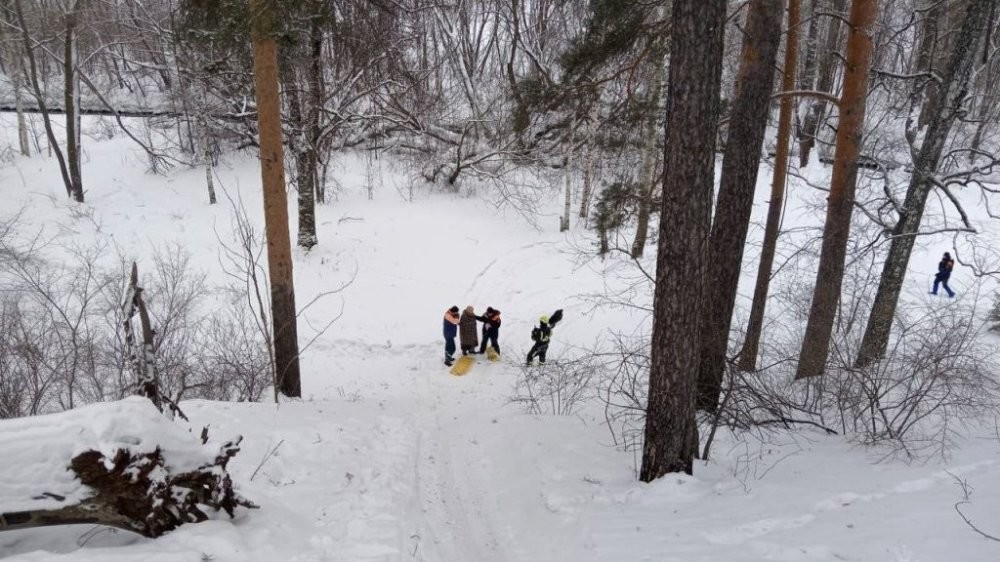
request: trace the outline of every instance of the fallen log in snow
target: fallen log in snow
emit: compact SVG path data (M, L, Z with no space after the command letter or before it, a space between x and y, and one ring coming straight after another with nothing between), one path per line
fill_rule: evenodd
M237 506L256 507L235 492L226 463L239 451L240 436L219 446L207 444L207 431L197 436L188 425L169 421L145 398L133 397L118 402L97 404L59 414L0 421L0 451L4 451L4 461L0 466L0 530L85 523L100 524L132 531L148 537L157 537L183 524L208 520L211 513L223 511L233 518Z

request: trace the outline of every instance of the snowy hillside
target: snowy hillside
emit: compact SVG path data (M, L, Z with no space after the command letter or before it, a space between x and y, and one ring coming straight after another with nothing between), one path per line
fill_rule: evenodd
M647 485L636 481L637 450L615 446L600 403L593 400L566 416L529 414L511 401L537 316L562 307L567 319L556 328L550 357L558 360L588 348L610 328L627 333L646 330L644 314L634 309L594 308L591 294L627 294L629 280L602 276L603 263L579 255L592 244L592 233L579 228L558 234L559 201L543 201L539 229L510 208L495 206L488 191L447 195L417 184L409 201L410 178L384 159L375 164L379 185L370 200L365 186L373 171L362 156L344 156L332 171L340 188L335 201L317 209L318 247L295 255L296 288L300 306L323 294L300 321L300 341L313 343L303 355L303 400L274 403L182 402L194 430L208 425L215 436L244 435L242 452L229 464L239 490L261 508L182 528L156 540L84 525L0 533L0 557L10 560L155 561L694 561L816 560L986 562L1000 560L1000 543L977 534L961 517L1000 537L1000 434L974 425L948 457L907 464L816 430L801 429L739 440L721 431L712 462L696 464L695 476L671 475ZM45 158L10 157L0 169L0 216L21 213L22 236L37 236L57 244L105 242L110 248L97 259L113 268L117 250L136 258L143 272L153 250L176 244L191 253L191 266L205 273L209 287L225 283L218 240L230 236L232 206L225 196L215 207L205 204L203 171L178 168L163 176L147 174L142 154L125 138L87 143L83 171L88 189L85 206L66 202L56 168ZM479 360L468 376L453 377L442 363L441 316L449 306L501 309L501 363ZM262 221L258 163L250 156L227 156L216 170L219 188L242 200L254 222ZM44 460L51 450L7 452L0 473L0 494L18 469ZM907 285L912 298L925 298L922 277ZM929 242L918 259L933 260L939 252ZM0 131L8 135L10 115L0 115Z

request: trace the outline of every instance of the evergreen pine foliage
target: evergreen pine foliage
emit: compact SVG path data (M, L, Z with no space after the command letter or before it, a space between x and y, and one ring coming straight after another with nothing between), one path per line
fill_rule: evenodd
M564 82L571 84L588 80L597 69L630 52L641 38L648 35L647 22L656 8L656 3L627 0L591 0L589 8L590 13L584 33L571 43L571 47L561 56L561 64L565 73Z

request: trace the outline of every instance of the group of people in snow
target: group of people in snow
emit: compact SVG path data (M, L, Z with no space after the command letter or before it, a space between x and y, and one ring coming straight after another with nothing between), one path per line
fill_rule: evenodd
M445 342L445 364L449 366L453 364L456 349L455 338L459 335L462 355L475 354L482 354L486 352L487 347L492 347L499 355L500 351L498 339L501 322L500 311L488 306L485 313L481 316L476 314L473 306L469 305L459 314L459 306L453 306L446 311L444 316L443 331ZM482 341L480 345L477 322L482 322Z
M500 311L492 307L488 307L482 316L476 314L473 306L469 304L461 314L458 306L453 306L444 313L443 332L445 343L445 365L452 366L456 349L455 337L459 336L462 355L485 353L488 347L492 347L499 356L500 348L498 341L501 322ZM531 365L536 358L541 365L545 363L553 328L561 320L563 312L560 308L551 315L541 315L538 326L532 329L531 338L534 342L526 357L526 365ZM948 281L954 267L954 261L946 251L938 265L938 272L935 277L931 294L937 295L939 286L943 287L950 298L956 294L949 288ZM480 344L476 322L482 322L482 340Z
M445 341L445 365L450 366L454 363L456 348L455 338L458 337L462 355L484 354L489 346L499 355L500 349L498 340L501 323L500 310L488 306L483 315L476 315L473 305L468 305L462 312L456 304L445 312L443 322L443 334ZM532 330L531 336L534 343L527 356L526 364L530 365L536 357L544 365L553 327L562 319L562 310L558 309L552 316L542 315L539 320L539 325ZM477 321L482 323L482 340L480 343Z

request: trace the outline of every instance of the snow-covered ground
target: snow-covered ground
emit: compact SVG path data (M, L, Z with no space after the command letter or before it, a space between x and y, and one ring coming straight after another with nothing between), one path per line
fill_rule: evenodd
M973 493L961 511L985 531L1000 536L1000 436L974 432L946 460L932 459L923 464L875 463L876 454L820 432L804 431L740 443L721 435L713 462L696 464L694 477L673 474L649 485L635 481L636 451L615 449L599 408L584 407L571 416L527 415L509 401L534 320L555 308L566 308L566 320L556 329L552 352L589 345L609 327L632 331L641 318L620 310L595 310L579 296L606 290L599 264L582 264L574 248L587 244L588 234L576 228L567 235L557 233L557 200L538 231L514 212L498 212L484 192L474 196L432 193L421 187L409 202L405 175L379 161L380 185L370 201L364 187L368 163L361 157L344 157L334 172L342 188L335 202L318 209L319 246L308 254L296 253L296 285L300 304L351 279L346 289L309 309L303 340L332 316L343 315L303 356L303 400L278 405L189 401L181 404L196 429L209 424L214 439L243 434L243 450L230 464L239 490L262 508L183 528L155 540L84 526L0 533L0 555L13 560L180 560L663 561L719 560L1000 561L1000 545L975 533L953 508L964 496L956 477L969 483ZM175 241L192 253L193 265L221 284L215 230L226 236L230 222L229 203L207 206L202 170L176 170L165 176L146 175L141 154L121 138L87 143L83 175L89 201L82 212L67 202L52 159L14 157L0 169L2 215L24 208L25 223L70 240L108 239L141 258L152 249ZM501 363L479 362L466 377L452 377L442 363L441 316L450 305L500 308L503 314ZM222 187L241 196L255 222L260 220L259 173L252 158L232 155L216 170ZM10 136L11 115L0 115L0 148ZM5 468L19 463L5 450Z

